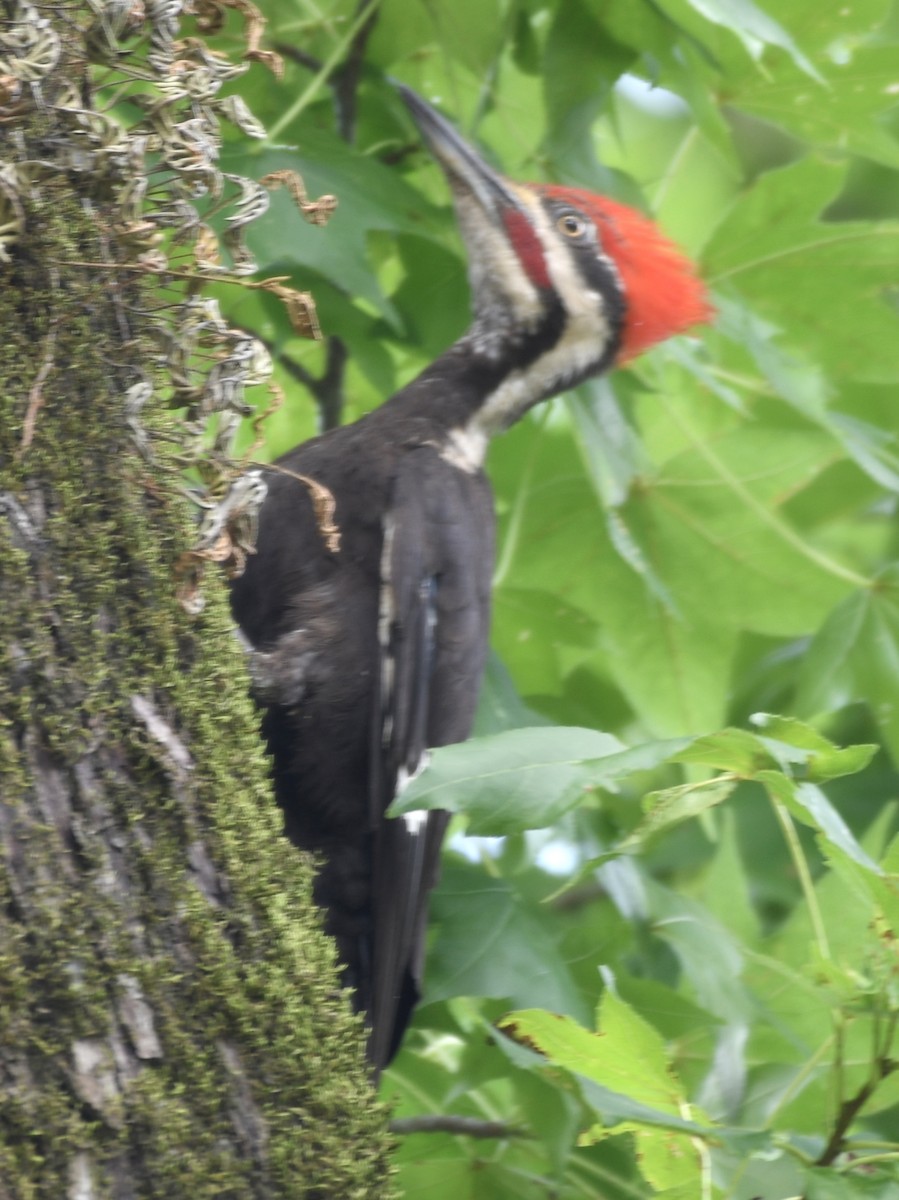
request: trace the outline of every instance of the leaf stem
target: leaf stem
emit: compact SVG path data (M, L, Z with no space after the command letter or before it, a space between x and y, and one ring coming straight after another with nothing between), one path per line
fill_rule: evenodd
M814 1160L785 1136L776 1139L776 1144L778 1148L795 1159L806 1167L810 1167L814 1165ZM787 1200L803 1200L803 1197L794 1197Z
M652 199L652 210L657 213L664 202L669 188L673 179L690 149L699 136L699 126L690 124L670 160L654 192Z
M733 473L708 444L698 434L677 405L666 399L668 411L691 441L693 445L719 476L754 514L783 540L801 555L826 572L858 588L870 588L872 581L817 550L800 537L790 526L766 507Z
M823 236L808 241L794 242L777 250L740 263L735 264L707 277L708 285L713 286L746 272L750 272L777 262L802 255L810 251L829 250L836 246L847 246L856 241L871 239L872 234L867 222L858 222L849 230L840 230L838 237L832 234L833 225L826 226ZM877 228L874 236L889 236L895 233L895 222L885 223L886 229Z
M856 1117L872 1095L876 1085L872 1080L868 1080L854 1096L843 1102L839 1111L831 1134L815 1165L822 1166L832 1166L844 1147L846 1135Z
M701 1200L711 1200L712 1194L712 1167L710 1150L705 1140L699 1137L691 1136L690 1141L699 1159L700 1171ZM678 1107L681 1116L686 1120L694 1120L691 1104L683 1100L679 1100Z
M822 958L831 962L831 953L826 930L809 868L791 815L786 807L771 790L766 788L767 793L777 819L779 823L792 858L808 909L816 943Z
M832 1034L826 1038L806 1061L802 1065L778 1099L777 1103L769 1113L765 1122L765 1127L770 1128L781 1112L803 1088L806 1082L812 1075L831 1050L834 1039Z
M899 1162L899 1147L895 1150L882 1153L855 1157L843 1165L836 1168L839 1174L846 1174L859 1168L885 1162Z

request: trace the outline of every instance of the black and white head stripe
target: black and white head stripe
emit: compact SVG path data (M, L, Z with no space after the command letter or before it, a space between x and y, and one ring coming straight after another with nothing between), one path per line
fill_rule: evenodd
M460 223L468 245L476 321L466 339L474 351L497 363L496 381L464 429L471 470L480 465L489 437L512 424L533 405L611 367L619 352L627 309L626 299L614 261L602 249L599 231L590 216L559 199L543 197L530 187L512 184L518 203L504 222L506 237L497 238L495 231L478 223L476 212L460 213Z

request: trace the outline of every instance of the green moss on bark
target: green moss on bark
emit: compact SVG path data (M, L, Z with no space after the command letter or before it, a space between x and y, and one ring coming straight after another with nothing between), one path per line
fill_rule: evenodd
M157 397L140 416L154 452L149 460L140 452L122 403L129 380L151 369L158 348L144 323L151 296L137 273L78 264L109 262L103 212L82 176L59 167L22 194L25 224L8 263L0 267L0 673L0 1046L0 1193L24 1200L82 1194L86 1178L96 1197L244 1197L375 1198L391 1194L385 1116L369 1089L360 1028L337 984L333 952L311 904L309 864L282 838L222 578L209 571L202 615L190 617L177 601L176 564L195 539L191 515L178 487L177 424ZM23 150L33 158L67 136L66 114L50 107L22 124ZM65 36L74 36L70 16L47 10ZM79 70L76 45L66 61Z

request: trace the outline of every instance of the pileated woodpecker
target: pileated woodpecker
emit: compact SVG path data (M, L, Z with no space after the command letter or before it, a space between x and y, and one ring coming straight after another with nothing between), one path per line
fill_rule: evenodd
M264 473L268 491L260 512L257 551L232 589L233 612L253 648L251 667L273 765L275 788L289 838L323 858L315 887L358 1008L368 1014L370 1059L377 1071L393 1057L418 997L428 894L434 883L448 815L436 812L393 820L383 816L394 795L423 765L428 748L462 741L470 732L488 645L494 521L490 488L482 467L489 438L518 420L532 406L709 317L705 293L691 266L647 218L617 202L576 189L515 184L493 171L443 117L407 88L401 94L452 189L459 226L467 248L474 315L469 330L409 385L368 416L296 447Z

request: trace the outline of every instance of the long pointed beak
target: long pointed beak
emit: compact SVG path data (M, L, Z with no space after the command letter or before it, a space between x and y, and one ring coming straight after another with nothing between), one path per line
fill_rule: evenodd
M510 207L521 210L521 201L507 181L487 164L463 139L452 125L414 91L402 84L397 84L398 89L433 155L440 164L453 185L459 185L476 198L484 210L496 220L501 220L501 211Z

